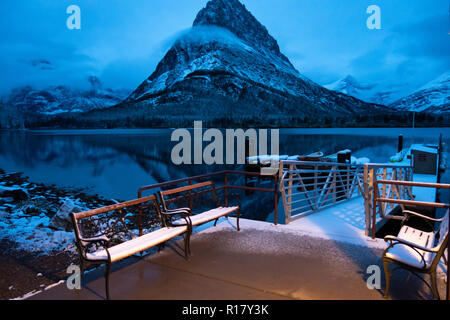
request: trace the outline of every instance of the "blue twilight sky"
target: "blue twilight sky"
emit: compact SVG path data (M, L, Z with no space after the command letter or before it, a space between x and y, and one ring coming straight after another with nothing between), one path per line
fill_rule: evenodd
M86 78L90 75L97 75L107 87L134 89L153 72L157 64L178 34L191 26L198 11L205 6L207 0L2 0L0 4L0 68L1 72L0 95L15 87L28 84L38 87L61 84L79 87L87 86ZM281 50L300 72L320 84L330 83L349 74L366 83L405 84L415 89L450 69L449 0L242 0L245 5L279 43ZM76 3L81 9L81 30L68 30L66 26L66 7ZM366 27L367 7L374 4L381 8L381 30L370 30Z

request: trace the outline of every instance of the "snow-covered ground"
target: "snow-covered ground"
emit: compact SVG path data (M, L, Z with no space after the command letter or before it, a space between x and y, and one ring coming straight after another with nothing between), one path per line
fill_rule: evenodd
M29 252L39 252L48 253L52 251L71 251L75 250L73 242L74 238L73 232L68 232L60 230L54 230L49 227L51 219L43 213L36 216L29 216L19 209L9 214L9 219L2 219L7 213L0 211L1 216L0 217L0 240L5 238L15 242L18 244L18 249L25 250Z
M110 204L109 200L88 196L83 199L78 197L84 195L80 190L60 189L53 186L47 186L30 182L20 174L16 173L0 174L0 240L8 240L15 244L15 249L38 254L49 254L53 252L62 252L66 251L75 252L74 237L69 216L61 217L60 210L63 204L68 204L80 211L99 206Z

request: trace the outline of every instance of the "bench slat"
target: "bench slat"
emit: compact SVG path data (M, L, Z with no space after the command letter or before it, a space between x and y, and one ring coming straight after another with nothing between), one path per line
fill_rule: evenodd
M408 246L403 244L395 244L386 254L387 257L404 263L413 267L420 268L424 268L424 264L420 255L417 251L423 254L427 267L431 262L434 254L429 252L425 252L419 249L415 250ZM398 238L414 243L427 248L432 248L434 245L435 236L433 232L428 233L408 226L403 226L398 234Z
M184 226L179 226L181 227L162 228L154 231L150 233L109 248L108 249L110 253L111 257L111 262L114 262L150 248L157 245L169 240L173 238L186 232L188 227ZM107 260L107 255L106 250L103 249L91 254L87 253L87 258L90 260Z
M195 214L191 216L190 217L193 226L196 226L216 219L227 215L239 209L239 207L235 206L233 207L219 207L199 214ZM175 220L174 224L181 223L179 224L183 224L185 223L184 219L181 219L176 221Z

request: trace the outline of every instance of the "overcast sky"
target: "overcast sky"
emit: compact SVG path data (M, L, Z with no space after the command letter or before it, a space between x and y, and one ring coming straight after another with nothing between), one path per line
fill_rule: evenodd
M0 5L0 68L1 72L0 93L5 93L15 87L28 84L38 87L61 84L79 87L86 86L88 75L97 75L107 87L133 89L151 74L179 32L191 27L197 12L206 5L207 0L25 0L1 0ZM406 83L413 88L424 84L450 69L449 0L242 0L245 5L279 43L281 50L301 73L321 84L330 83L349 74L366 83L386 83L399 84ZM68 30L66 26L66 7L76 3L81 9L81 30ZM369 30L366 26L367 15L366 10L371 3L381 7L381 30Z

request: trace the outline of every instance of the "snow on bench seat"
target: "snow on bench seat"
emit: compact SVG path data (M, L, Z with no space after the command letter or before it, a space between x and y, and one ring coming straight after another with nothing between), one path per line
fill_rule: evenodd
M237 206L233 206L231 207L221 207L215 208L205 212L199 214L195 214L189 217L192 222L192 226L197 226L210 221L215 220L219 218L227 215L239 209L239 207ZM177 223L183 224L185 223L184 219L182 219L175 221L174 224L179 224Z
M396 244L386 253L386 257L402 262L410 266L418 268L424 268L429 267L432 261L434 254L417 249L416 250L407 245L401 244ZM434 246L435 236L433 232L424 232L414 228L407 226L403 226L400 231L397 237L421 246L427 248L431 248ZM424 260L423 262L421 254L423 255Z
M114 262L150 248L167 241L186 232L187 228L186 226L170 227L166 227L159 229L147 234L112 247L108 248L108 250L111 256L111 262ZM102 249L94 253L87 253L86 255L88 260L107 260L108 258L106 250Z

